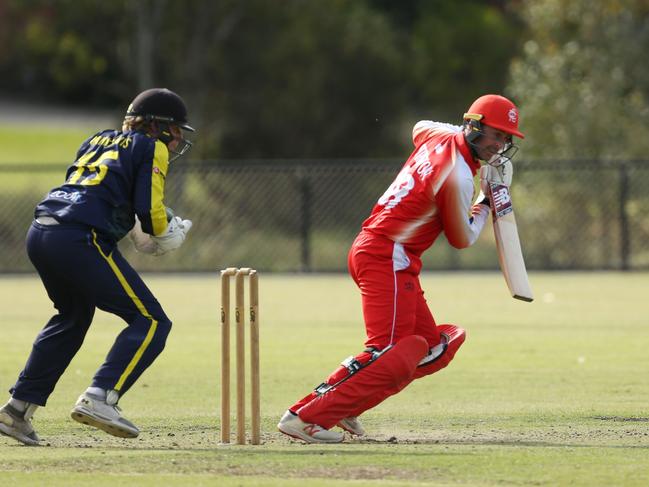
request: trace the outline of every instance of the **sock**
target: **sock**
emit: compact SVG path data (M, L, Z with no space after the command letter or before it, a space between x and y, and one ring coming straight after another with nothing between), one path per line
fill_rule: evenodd
M27 409L28 403L25 401L20 400L12 397L9 401L9 404L16 409L21 412L23 412Z
M106 399L106 390L102 389L103 388L95 387L91 386L86 389L86 393L99 398L99 399L104 400Z

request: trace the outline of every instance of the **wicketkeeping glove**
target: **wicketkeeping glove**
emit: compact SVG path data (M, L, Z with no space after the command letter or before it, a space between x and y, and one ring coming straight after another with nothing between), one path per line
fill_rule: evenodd
M165 233L159 236L151 236L151 240L157 245L157 248L153 255L162 255L168 252L178 249L183 243L189 230L191 229L192 225L191 220L185 220L175 215L169 222Z
M143 232L140 222L136 215L134 226L128 235L136 250L136 251L147 254L153 255L157 250L157 246L155 242L151 240L151 236L148 234Z

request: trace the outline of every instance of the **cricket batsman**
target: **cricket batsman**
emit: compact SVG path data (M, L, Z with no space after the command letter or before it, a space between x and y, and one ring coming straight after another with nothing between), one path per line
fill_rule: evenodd
M347 359L315 390L288 408L277 426L282 433L309 443L335 443L343 441L345 433L330 430L337 426L355 436L365 434L359 418L362 414L403 389L414 380L434 373L449 365L465 339L465 330L453 324L436 324L426 302L419 278L422 265L421 256L435 241L442 232L453 247L460 249L471 246L477 240L490 212L486 181L480 181L481 192L476 197L474 179L482 164L491 164L504 174L517 148L513 143L513 137L525 137L518 129L519 115L517 107L504 96L489 94L476 99L464 115L462 126L430 121L419 121L413 128L414 150L392 184L379 199L354 242L348 256L349 272L360 290L367 338L364 351Z
M118 336L86 391L82 393L71 412L72 419L119 437L134 438L140 434L138 428L121 414L118 402L162 351L172 324L159 303L137 273L122 256L116 244L128 234L139 251L161 256L182 246L192 222L173 215L164 203L164 192L169 163L187 152L192 145L183 133L195 131L187 122L187 109L181 97L168 89L154 88L138 94L127 109L121 130L104 130L90 137L80 146L74 162L67 170L65 183L51 190L38 205L26 241L27 252L57 312L37 336L25 366L11 390L11 398L0 410L0 432L27 445L38 445L40 440L31 422L35 410L45 405L57 382L81 346L97 308L118 315L127 325Z

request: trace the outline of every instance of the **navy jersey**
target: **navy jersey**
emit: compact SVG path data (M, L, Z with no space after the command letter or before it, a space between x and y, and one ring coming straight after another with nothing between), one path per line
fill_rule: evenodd
M65 183L49 192L43 201L38 204L35 211L36 216L49 215L64 223L78 223L88 225L112 240L117 241L124 237L133 227L136 213L141 222L143 231L152 235L161 235L167 228L166 208L163 202L165 181L168 168L168 150L165 144L143 132L129 131L105 130L94 135L83 143L77 153L76 160L67 170Z

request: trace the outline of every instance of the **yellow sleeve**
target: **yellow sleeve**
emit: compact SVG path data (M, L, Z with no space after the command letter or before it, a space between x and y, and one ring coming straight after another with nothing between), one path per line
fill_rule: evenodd
M158 236L165 232L168 224L165 206L163 202L166 176L168 171L168 150L165 144L160 141L156 140L153 161L151 176L151 196L150 213L153 231L153 235Z

